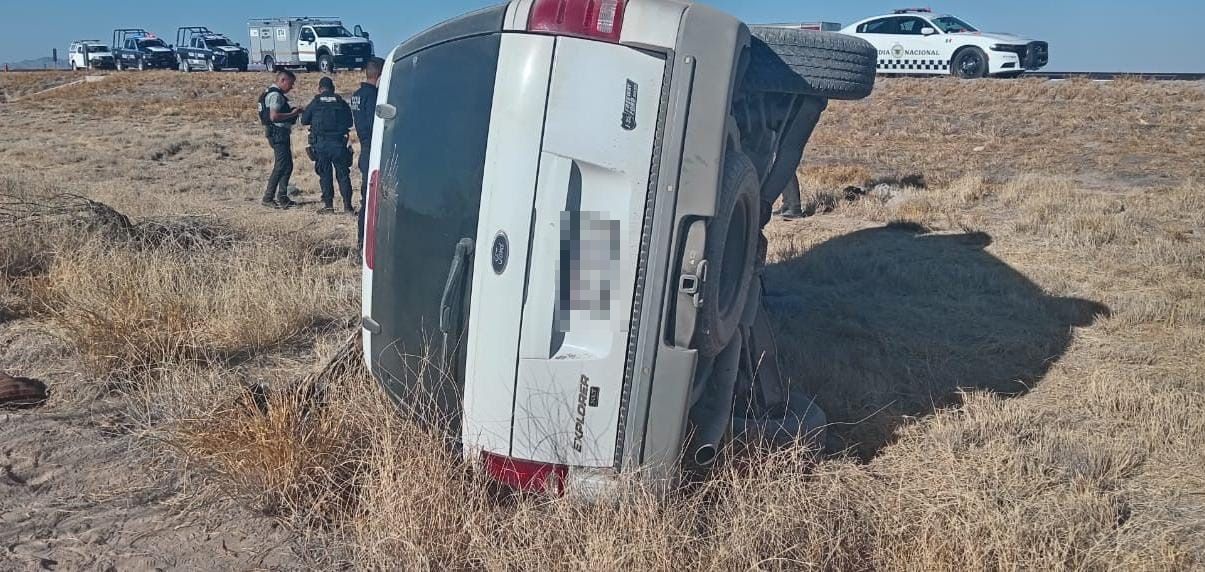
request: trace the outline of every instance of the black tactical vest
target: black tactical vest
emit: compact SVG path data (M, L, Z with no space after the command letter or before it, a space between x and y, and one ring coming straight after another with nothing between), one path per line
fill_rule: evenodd
M261 94L258 100L258 114L262 125L267 126L271 126L275 123L271 119L271 111L266 104L267 95L273 92L279 93L283 101L283 106L278 112L284 114L288 113L293 110L285 93L276 86L271 86ZM296 117L282 123L296 123Z

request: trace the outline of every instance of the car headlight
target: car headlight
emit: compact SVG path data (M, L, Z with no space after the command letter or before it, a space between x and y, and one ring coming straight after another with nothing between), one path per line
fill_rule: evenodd
M339 44L334 44L332 47L332 53L337 55L341 53L342 51L342 46Z

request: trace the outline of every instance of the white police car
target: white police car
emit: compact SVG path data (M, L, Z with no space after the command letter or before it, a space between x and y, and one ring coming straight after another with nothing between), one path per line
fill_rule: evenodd
M845 28L840 32L867 40L878 49L878 73L883 74L922 75L954 75L961 78L978 78L987 76L1016 77L1027 71L1037 70L1048 64L1049 50L1047 42L1035 41L1009 34L982 32L955 16L934 13L928 9L901 9L890 14L862 20Z

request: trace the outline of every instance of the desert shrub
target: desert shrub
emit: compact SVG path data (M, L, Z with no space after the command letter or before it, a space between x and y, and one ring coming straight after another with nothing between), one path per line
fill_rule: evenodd
M216 360L221 362L299 341L303 334L348 321L356 292L350 284L339 284L340 269L320 265L266 241L262 244L242 243L226 248L183 249L173 244L154 248L134 248L102 240L92 240L69 252L60 252L49 273L49 294L53 316L100 374L138 371L166 363Z

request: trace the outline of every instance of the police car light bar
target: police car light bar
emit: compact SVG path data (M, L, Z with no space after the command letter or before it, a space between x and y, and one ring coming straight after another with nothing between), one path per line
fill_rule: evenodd
M907 8L903 9L897 9L892 12L895 14L921 13L932 13L932 10L929 8Z

